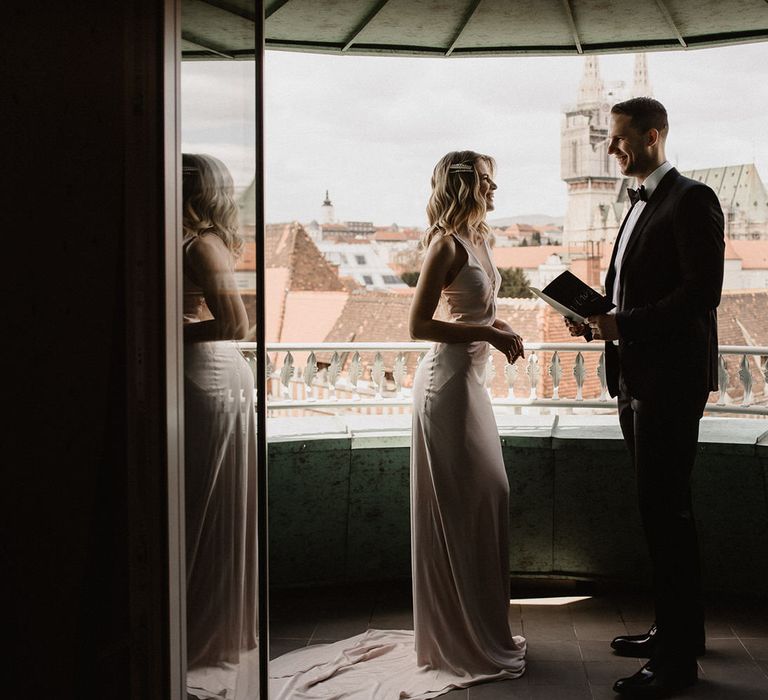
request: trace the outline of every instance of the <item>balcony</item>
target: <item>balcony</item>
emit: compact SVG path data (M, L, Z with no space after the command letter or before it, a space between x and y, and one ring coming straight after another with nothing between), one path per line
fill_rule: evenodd
M615 635L644 633L654 611L647 595L631 590L610 590L582 581L513 581L509 617L512 633L525 635L529 640L527 672L520 679L483 684L449 692L440 698L446 700L617 700L610 687L617 678L635 673L645 661L614 656L608 644ZM407 581L273 591L271 598L271 622L270 657L308 645L334 642L363 632L367 629L413 629L411 590ZM707 655L701 658L698 685L672 697L714 700L757 700L768 696L768 624L763 605L717 595L706 596L707 622Z
M271 583L279 587L331 584L338 585L407 578L410 574L409 495L410 386L419 357L430 345L422 343L347 343L339 344L268 344L270 385L268 410ZM637 512L634 476L615 415L615 401L607 396L601 343L527 344L526 358L517 369L500 365L501 356L490 361L485 383L493 400L510 486L510 572L513 577L601 581L646 585L650 574ZM711 395L701 427L698 463L694 475L694 499L703 553L707 590L768 596L768 497L768 407L765 347L720 346L721 391ZM253 344L242 343L242 351L255 367Z
M553 345L527 344L526 358L513 373L496 357L485 378L495 409L511 491L510 522L511 625L514 631L530 637L529 671L522 679L452 691L445 698L591 699L615 697L610 687L616 678L636 672L642 661L615 657L607 644L615 634L642 632L654 614L645 589L651 579L637 512L634 478L615 415L615 402L607 396L600 344L570 343ZM271 610L271 656L304 646L340 640L372 628L411 629L409 509L410 382L425 343L268 344L270 384L268 403ZM706 586L708 653L700 662L700 684L685 696L735 700L760 697L768 691L768 662L764 661L768 624L761 600L768 596L768 497L768 414L765 359L768 349L722 346L720 359L722 392L713 394L700 430L700 450L694 484ZM256 348L244 344L247 357Z

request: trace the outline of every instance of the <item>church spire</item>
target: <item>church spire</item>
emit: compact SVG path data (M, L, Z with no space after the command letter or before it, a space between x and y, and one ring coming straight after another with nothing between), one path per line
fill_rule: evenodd
M585 57L584 72L578 90L578 105L600 103L604 102L604 84L601 78L598 60L597 56L590 55Z
M650 83L648 73L647 62L645 53L635 54L634 71L634 76L632 92L632 97L653 97L653 92Z
M330 200L328 190L326 190L325 199L321 207L320 222L322 224L330 224L335 222L335 210Z

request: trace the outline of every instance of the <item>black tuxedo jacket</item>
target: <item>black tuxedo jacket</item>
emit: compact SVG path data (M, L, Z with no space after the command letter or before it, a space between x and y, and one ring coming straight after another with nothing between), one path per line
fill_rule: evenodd
M724 219L719 201L713 190L702 183L683 176L674 168L665 174L645 206L632 232L623 256L620 279L620 296L616 318L621 339L618 346L606 342L606 371L609 391L613 397L618 394L620 373L632 397L643 400L666 399L674 401L717 389L718 342L716 309L720 302L724 260ZM605 283L607 297L613 299L615 275L614 264L619 241L625 230L626 217L617 238Z

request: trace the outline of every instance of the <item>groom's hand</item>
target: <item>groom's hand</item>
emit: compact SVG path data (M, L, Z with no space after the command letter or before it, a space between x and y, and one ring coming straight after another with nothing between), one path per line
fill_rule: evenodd
M587 342L591 342L593 338L592 332L590 326L586 323L577 322L567 318L564 318L565 323L572 337L583 337Z
M587 321L592 332L593 337L598 340L611 341L620 339L619 333L615 315L613 314L602 314L588 317Z
M578 337L583 336L588 332L589 328L588 324L584 323L579 323L568 318L564 318L565 323L572 337Z

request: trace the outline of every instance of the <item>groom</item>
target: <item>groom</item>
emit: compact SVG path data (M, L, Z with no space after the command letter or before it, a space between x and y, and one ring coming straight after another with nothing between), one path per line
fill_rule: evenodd
M723 216L717 196L708 186L681 175L665 158L668 117L663 105L652 98L638 97L612 106L608 153L616 157L622 174L636 177L638 189L629 191L632 206L620 229L605 282L606 295L615 302L614 312L588 318L589 326L568 323L572 335L588 334L606 342L605 355L609 392L618 398L619 423L636 469L640 513L653 568L655 622L646 634L616 637L611 645L618 655L649 658L649 662L635 675L617 681L613 690L628 697L653 697L694 684L697 680L697 656L704 653L705 640L697 536L692 512L690 479L697 448L699 423L710 391L717 390L717 315L723 276L724 243Z

